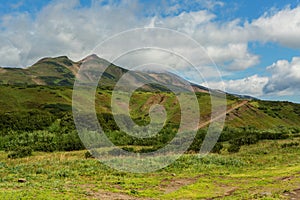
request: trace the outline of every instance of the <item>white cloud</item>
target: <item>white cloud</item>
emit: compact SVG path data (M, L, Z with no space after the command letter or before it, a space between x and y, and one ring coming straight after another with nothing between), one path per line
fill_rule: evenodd
M11 44L9 40L0 40L0 58L5 62L7 66L13 66L17 63L15 62L20 60L19 53L20 55L19 49L15 47L15 46Z
M14 3L13 3L9 6L14 9L18 9L20 7L24 5L24 1L22 0L21 1Z
M3 16L1 19L1 25L0 34L1 40L8 40L12 43L2 47L5 49L17 49L18 51L10 51L10 54L3 56L0 62L1 66L26 66L32 64L41 57L50 56L66 55L75 60L83 59L98 43L111 36L125 30L139 27L154 26L169 28L174 29L187 34L196 39L206 49L208 53L223 69L240 70L253 66L258 62L258 57L248 52L247 43L243 28L239 26L237 21L219 24L212 21L217 17L210 12L203 10L192 12L187 12L183 11L177 15L171 15L167 17L161 17L158 15L154 17L149 17L136 13L149 5L138 4L138 1L121 1L119 4L113 1L109 4L101 5L102 1L94 0L91 7L78 7L80 1L76 0L69 0L65 1L53 1L45 7L33 18L29 14L23 13ZM193 3L201 4L204 7L212 9L216 6L224 5L218 1L207 1L199 0ZM182 49L187 48L182 44L177 44L175 40L174 43L178 49ZM179 11L176 0L172 9ZM162 2L161 9L166 7L166 3ZM202 64L210 64L209 59ZM223 63L230 63L228 66ZM199 55L194 55L194 57L199 57ZM11 59L14 58L15 62Z
M236 20L222 23L214 22L216 16L210 12L201 10L196 12L183 12L177 16L170 16L165 18L161 17L154 17L151 22L151 26L161 27L165 27L179 31L187 34L198 41L201 46L205 49L207 54L224 70L243 70L253 66L259 63L259 56L250 53L248 47L249 34L246 29L246 28L239 25L239 20Z
M295 48L300 48L300 41L299 37L300 33L300 6L293 9L287 7L284 9L274 13L274 12L270 15L267 13L263 16L256 20L251 23L251 27L254 33L257 33L252 36L256 39L264 41L270 41L277 42L285 46Z
M176 16L171 16L163 18L161 17L157 19L155 25L161 27L165 27L179 31L180 31L187 34L192 35L201 27L206 25L210 23L212 19L216 17L215 15L205 10L199 10L201 11L193 12L183 12Z
M11 42L2 48L15 48L19 50L14 52L14 55L9 54L5 57L9 57L20 58L14 62L1 57L0 65L5 66L28 66L42 57L51 56L66 55L75 60L83 59L96 45L111 35L130 28L140 27L150 20L148 18L140 19L135 16L133 12L130 12L131 7L124 8L119 5L95 6L90 8L78 8L79 1L75 0L68 0L66 1L54 1L42 9L34 18L25 13L19 13L12 15L6 15L1 18L0 31L0 40L7 40ZM121 2L125 6L126 2Z
M299 94L300 82L300 57L294 57L291 62L290 62L286 60L280 60L273 64L267 68L272 74L272 75L270 79L264 88L264 92L268 94L271 93L281 95L286 95Z
M263 89L266 84L268 81L268 77L261 77L257 75L254 75L249 77L241 79L233 80L227 80L222 82L224 83L218 82L209 82L205 85L215 89L220 89L224 87L226 92L238 94L248 95L256 97L262 96L264 94ZM225 85L223 87L222 83L223 84Z
M279 60L266 68L271 73L270 77L255 75L245 78L234 80L227 80L223 82L224 86L223 86L221 82L209 82L205 85L218 90L225 86L225 91L232 93L242 94L254 96L258 97L263 96L268 96L272 95L279 96L291 96L299 94L300 82L300 57L293 57L291 61L285 60Z
M229 70L241 70L246 69L252 66L253 66L259 62L259 57L248 52L247 45L248 44L242 43L229 43L228 45L224 46L208 46L207 48L207 52L210 57L219 65L221 65L224 63L228 63L226 68Z

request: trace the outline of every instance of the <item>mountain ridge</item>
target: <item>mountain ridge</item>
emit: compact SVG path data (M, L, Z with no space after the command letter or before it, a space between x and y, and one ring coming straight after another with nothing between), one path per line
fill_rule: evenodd
M102 77L101 82L105 87L113 87L124 73L128 72L128 70L119 66L115 65L104 59L100 58L96 55L92 54L78 61L73 61L66 56L50 57L42 58L32 65L26 68L14 68L0 67L0 84L17 85L38 85L61 86L73 86L77 74L82 63L93 59L105 63L109 66ZM178 88L183 87L187 88L187 83L197 92L209 93L211 91L216 91L228 94L227 92L215 90L205 87L195 83L192 83L177 75L170 72L165 73L155 72L144 72L134 71L134 75L142 79L170 85ZM164 89L157 85L148 85L143 87L144 90L154 91ZM244 99L258 99L247 95L239 94L231 94L237 97Z
M65 56L53 58L44 58L39 60L32 66L24 69L16 68L0 68L0 90L1 95L0 102L0 112L4 114L6 113L31 112L35 110L52 113L70 111L72 107L72 87L77 73L83 63L96 58L100 62L108 62L109 66L101 78L101 85L97 88L96 101L97 104L96 109L97 113L107 113L111 114L111 97L113 88L118 81L128 70L109 63L109 62L99 58L95 55L91 55L77 62L74 62ZM285 102L264 101L246 96L237 95L233 95L225 93L227 106L229 110L233 108L244 100L250 100L245 104L238 108L234 109L230 113L226 113L226 125L233 127L255 126L261 129L273 128L282 125L288 127L300 127L299 123L300 115L300 104ZM170 110L168 122L175 124L180 123L180 106L176 100L176 97L166 88L153 84L148 84L134 92L132 102L132 113L133 118L141 121L148 118L148 112L152 104L161 104ZM211 91L207 88L189 82L175 75L168 73L149 73L134 71L131 74L131 78L142 81L148 80L160 82L176 88L185 84L191 84L194 90L199 103L200 113L203 120L209 121L211 113ZM216 96L216 101L217 105L223 105L223 101ZM213 95L218 92L212 91Z

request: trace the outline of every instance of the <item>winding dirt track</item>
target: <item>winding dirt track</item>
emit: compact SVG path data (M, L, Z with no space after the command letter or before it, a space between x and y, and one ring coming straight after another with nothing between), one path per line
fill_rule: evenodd
M215 121L219 119L229 113L247 104L248 102L248 100L245 100L241 102L242 103L237 104L234 106L226 110L227 111L220 114L216 117L205 122L199 124L198 128L197 129L203 128L204 127L210 124L210 123Z

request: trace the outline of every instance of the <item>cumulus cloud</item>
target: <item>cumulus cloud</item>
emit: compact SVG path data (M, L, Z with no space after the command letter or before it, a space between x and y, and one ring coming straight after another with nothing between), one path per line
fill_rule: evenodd
M252 32L257 33L253 37L258 40L267 42L268 41L276 42L288 47L296 48L300 48L300 42L299 38L300 30L300 6L293 8L287 7L284 9L274 13L269 14L267 13L263 16L253 21L251 25Z
M227 63L226 68L229 70L241 70L246 69L259 63L259 57L248 52L247 45L248 44L242 43L229 43L228 45L224 46L208 46L207 49L208 55L213 59L216 64L221 65L224 63Z
M294 95L299 94L300 82L300 57L294 57L290 62L286 60L279 60L266 68L271 73L270 77L255 75L248 77L240 79L232 80L226 80L222 82L209 82L205 85L217 89L221 89L223 86L227 92L248 95L257 97L274 95L281 96Z
M145 5L138 2L140 1L121 1L117 3L114 1L108 1L111 3L103 4L104 1L94 0L91 7L80 7L80 0L68 0L66 1L53 1L43 8L33 17L27 13L14 13L14 15L9 14L1 17L0 32L1 40L9 40L9 44L2 46L2 49L8 49L7 54L2 56L0 65L5 66L19 66L24 67L32 64L41 57L50 56L66 55L75 60L81 59L89 54L95 46L105 39L124 30L141 27L161 27L173 29L184 33L196 39L223 70L242 70L256 64L259 60L257 56L249 53L245 36L245 30L238 25L237 21L222 23L214 23L216 16L207 10L224 5L219 1L206 1L200 0L189 3L183 4L179 7L177 1L163 1L160 5L161 14L150 7L156 2ZM178 44L174 40L175 48L181 49L185 48L184 44ZM192 4L195 8L200 5L202 9L194 11L189 11ZM142 16L139 11L147 10L149 13ZM162 17L165 13L169 11L169 15ZM209 64L211 60L207 60L205 64ZM173 9L172 13L168 9ZM186 7L182 5L190 5ZM5 54L4 50L1 54Z
M233 93L247 95L258 97L262 96L264 93L263 89L264 87L267 83L269 79L268 77L263 77L256 75L255 75L241 79L233 80L228 80L221 82L210 82L205 86L210 86L211 88L218 89L224 87L226 92ZM223 84L225 85L223 87L222 83Z
M13 15L9 14L1 17L0 32L1 40L7 40L11 43L1 47L11 49L13 47L19 50L13 55L8 55L20 59L13 62L2 58L0 65L4 66L11 65L18 66L21 64L22 67L29 65L41 57L50 56L66 55L75 60L82 59L99 43L111 35L131 28L140 27L148 21L147 17L143 19L138 19L133 12L130 11L132 5L122 1L122 5L109 5L103 6L96 4L91 8L79 7L79 0L68 0L66 1L53 1L36 14L35 19L27 13L17 13Z
M291 62L290 62L286 60L280 60L268 67L267 68L272 74L271 78L270 79L264 88L264 92L268 94L272 93L274 94L275 93L279 95L288 95L299 94L300 82L300 57L294 57Z

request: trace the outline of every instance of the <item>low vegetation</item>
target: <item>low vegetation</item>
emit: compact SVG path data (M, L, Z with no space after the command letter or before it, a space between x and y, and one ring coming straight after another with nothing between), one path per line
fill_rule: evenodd
M293 145L282 148L284 144L300 143L299 138L272 141L265 140L246 146L241 146L239 152L233 154L226 151L230 143L224 143L224 147L219 154L211 154L202 158L195 154L186 154L169 166L156 172L145 174L135 174L116 171L104 165L87 155L86 151L58 152L46 153L36 152L30 157L23 158L7 159L8 153L0 152L0 199L97 199L143 199L147 198L156 199L242 199L291 199L296 192L300 184L299 171L299 157L300 149ZM25 179L27 182L18 182L19 179Z
M87 151L79 138L74 125L71 105L72 97L72 88L66 86L0 85L0 92L0 195L0 199L108 199L112 198L117 199L147 198L160 199L219 199L282 199L292 197L300 183L299 172L300 105L287 102L269 102L253 100L227 114L225 127L217 143L209 156L199 157L198 153L207 131L205 127L198 131L191 146L181 158L171 165L161 170L148 174L134 174L116 171L100 163ZM114 144L127 151L142 153L154 151L160 148L173 139L178 130L180 119L180 107L173 93L166 91L159 93L140 90L133 94L130 104L130 115L136 123L142 125L149 123L149 110L151 103L160 103L167 109L167 120L165 126L155 137L140 139L131 136L121 131L116 124L110 108L111 91L107 88L98 88L96 96L96 110L98 119L107 136ZM196 93L201 111L201 119L205 121L210 119L211 106L209 94L203 93ZM239 104L242 100L228 94L227 104L229 108ZM24 181L18 183L19 178ZM114 153L115 149L110 152Z

